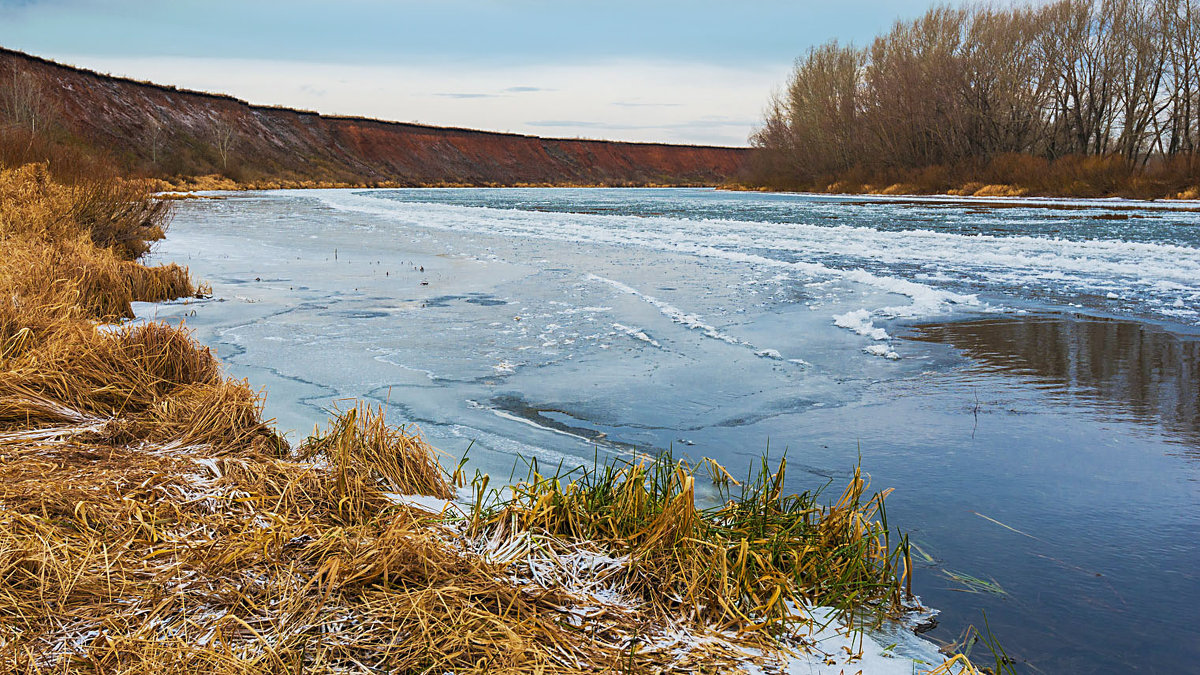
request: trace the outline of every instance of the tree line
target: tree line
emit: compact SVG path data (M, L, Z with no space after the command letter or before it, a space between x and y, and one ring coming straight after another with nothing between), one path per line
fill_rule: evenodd
M814 48L797 61L786 88L772 98L761 127L750 140L758 151L751 167L750 182L778 187L820 188L836 181L909 180L940 188L967 177L1010 179L1011 183L1046 181L1049 174L1069 172L1074 179L1092 173L1117 182L1138 177L1194 177L1200 146L1200 0L1059 0L1040 6L938 6L912 21L902 21L864 48L830 42Z

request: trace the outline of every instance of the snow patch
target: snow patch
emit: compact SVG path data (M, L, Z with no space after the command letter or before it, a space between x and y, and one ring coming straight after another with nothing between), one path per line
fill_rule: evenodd
M466 511L457 501L442 499L426 495L410 495L388 492L383 495L394 503L419 508L434 514L443 514L455 511L465 515Z

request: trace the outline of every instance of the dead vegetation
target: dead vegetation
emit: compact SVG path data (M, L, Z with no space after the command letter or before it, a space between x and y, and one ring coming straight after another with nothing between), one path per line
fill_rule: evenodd
M711 509L697 506L696 471L667 457L546 477L535 471L515 486L489 491L486 477L475 477L473 508L455 503L455 481L415 429L389 426L378 409L351 406L293 450L262 418L262 398L245 383L225 378L215 357L176 326L100 323L130 316L129 301L180 298L196 293L184 268L140 266L134 259L160 234L167 210L127 185L76 190L51 182L43 166L0 172L0 372L0 671L18 673L181 673L540 672L724 672L749 658L766 659L783 647L826 655L802 637L813 628L805 609L823 603L849 614L887 615L901 607L901 555L888 542L882 495L870 497L857 474L838 503L822 508L814 495L784 495L782 470L763 465L742 483L714 463L706 466L720 496Z
M306 442L317 462L285 456L269 443L246 443L237 432L198 438L187 431L186 416L151 434L125 428L121 420L105 420L63 408L59 423L0 434L0 654L20 672L221 673L298 672L728 672L748 658L744 648L774 649L768 625L754 620L766 607L732 611L719 627L710 622L724 610L705 611L691 601L724 595L724 581L687 558L706 543L681 538L709 517L694 510L688 494L639 496L634 483L590 486L589 493L623 504L630 497L660 515L631 542L590 541L556 527L548 512L515 500L481 518L443 513L392 493L421 491L404 481L437 467L430 490L451 494L446 478L419 437L384 428L380 415L358 407L330 421L331 431ZM760 561L760 543L744 539L724 550L745 560L729 574L730 590L736 591L739 578L753 581L782 609L791 589L781 596L764 585L767 569L746 575L747 560ZM400 443L409 449L401 463L384 452ZM824 518L852 522L853 514L837 509ZM613 512L600 510L596 520L610 519ZM419 459L417 471L400 464ZM692 597L679 594L693 582ZM806 621L798 607L793 621ZM257 416L244 420L257 429Z

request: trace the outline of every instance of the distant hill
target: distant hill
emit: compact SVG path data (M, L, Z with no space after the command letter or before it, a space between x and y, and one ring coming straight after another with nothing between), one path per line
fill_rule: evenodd
M716 185L738 174L749 149L548 138L348 117L328 116L300 110L252 105L230 96L191 91L105 75L0 48L0 127L5 135L52 136L55 144L107 154L128 172L167 178L222 174L240 182L325 181L363 184L435 185L440 184L487 185L547 184L568 185ZM10 155L26 146L9 142Z

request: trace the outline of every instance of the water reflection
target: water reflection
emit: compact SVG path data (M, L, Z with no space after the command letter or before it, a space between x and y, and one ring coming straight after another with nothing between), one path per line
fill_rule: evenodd
M1055 315L1002 318L916 326L911 339L952 345L977 362L978 368L986 372L1009 372L1030 377L1052 395L1068 402L1080 401L1101 408L1105 413L1158 425L1178 435L1191 450L1200 451L1200 338L1179 335L1145 323L1088 317Z

